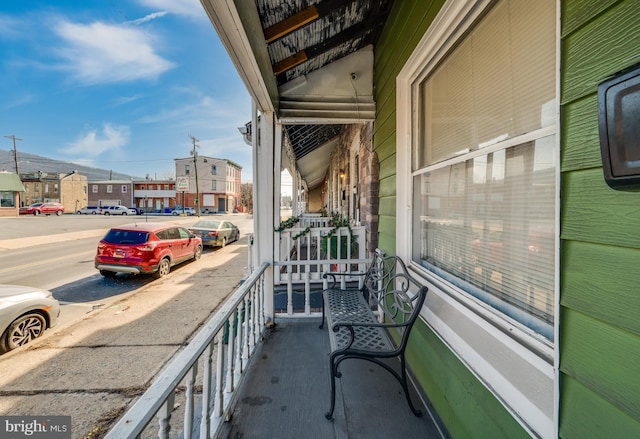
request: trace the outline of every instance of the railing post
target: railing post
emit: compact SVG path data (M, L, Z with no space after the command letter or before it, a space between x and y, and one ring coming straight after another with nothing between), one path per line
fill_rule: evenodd
M193 365L188 375L186 386L186 395L184 421L184 430L183 428L184 439L191 439L193 430L194 410L194 386L197 375L198 364L196 361Z
M158 413L159 427L158 437L161 439L168 439L171 428L171 415L173 411L174 405L175 393L173 390L169 395L167 399Z
M311 314L310 299L310 273L309 266L306 266L305 287L305 314L309 315Z
M287 269L287 314L292 316L293 312L293 299L292 276L292 266L288 264Z
M202 416L200 430L200 438L205 439L209 438L209 433L211 422L210 406L211 402L212 367L213 345L214 341L212 340L207 347L204 354L204 360L203 383L201 415Z
M244 301L242 301L237 308L238 321L236 331L236 341L237 343L235 357L236 360L235 369L236 374L241 374L243 370L243 363L242 359L243 351L243 345L242 343L244 327L243 323L244 315Z
M224 373L223 375L224 359L224 331L220 331L217 336L217 349L216 372L216 384L215 388L214 411L214 416L221 417L223 413L223 381Z
M249 354L249 314L249 302L248 297L245 297L244 304L243 328L242 343L242 364L241 373L244 373L248 364Z
M249 305L249 313L247 321L248 325L248 337L249 357L250 357L255 347L255 332L254 317L256 310L256 304L253 298L253 287L250 292L247 296Z
M234 351L235 351L234 347L236 327L235 321L237 318L237 312L235 309L228 321L228 326L229 330L227 340L227 347L228 351L227 356L227 367L226 388L226 392L229 393L233 392L235 386L234 379Z
M264 314L265 316L263 305L264 307L264 297L265 293L264 284L264 278L262 275L259 280L255 283L258 289L259 295L258 293L259 311L259 329L261 330L265 325Z

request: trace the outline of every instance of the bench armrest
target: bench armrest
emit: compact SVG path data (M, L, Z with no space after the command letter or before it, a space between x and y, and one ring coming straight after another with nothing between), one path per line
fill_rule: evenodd
M366 276L367 272L325 272L322 276L323 279L328 279L330 276L332 279L331 284L329 287L330 289L334 289L337 281L337 276L352 276L357 277L362 276Z

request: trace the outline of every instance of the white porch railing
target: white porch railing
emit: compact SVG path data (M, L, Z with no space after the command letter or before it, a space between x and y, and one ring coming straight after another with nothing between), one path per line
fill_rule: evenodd
M270 264L264 262L225 303L183 351L179 352L156 380L107 435L106 439L139 438L156 415L158 422L158 438L168 438L170 430L178 428L186 439L194 437L205 438L216 437L220 428L232 409L235 392L246 371L253 353L260 342L265 323L263 309L265 289L265 272ZM186 389L184 393L184 419L173 422L172 414L177 393L182 390L179 386L184 382ZM202 376L198 375L198 363L205 365ZM202 383L202 393L197 392L197 381Z
M276 285L287 285L287 296L286 315L297 315L294 310L294 285L304 285L304 315L311 315L311 295L312 287L315 283L318 290L328 286L322 274L332 271L338 271L352 273L363 272L369 261L366 257L366 230L365 226L351 227L351 233L347 227L338 228L331 237L328 236L334 227L310 227L308 231L306 227L292 228L275 233L280 242L274 263L274 281ZM356 280L361 281L362 277L358 276L340 278L343 283Z
M303 229L307 227L329 227L333 217L322 217L321 214L313 214L307 213L299 215L299 227Z
M307 279L318 282L322 281L322 267L332 264L351 264L352 260L365 259L366 228L361 226L351 228L352 234L347 227L341 227L335 230L333 236L327 237L334 228L330 227L312 227L308 231L304 228L291 228L276 233L279 237L278 253L275 258L276 262L291 268L274 276L276 284L284 283L290 280L295 281L303 281Z

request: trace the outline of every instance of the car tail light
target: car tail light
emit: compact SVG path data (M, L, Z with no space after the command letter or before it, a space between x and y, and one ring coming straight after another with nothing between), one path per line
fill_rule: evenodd
M152 252L154 251L156 246L155 243L153 243L147 242L146 244L140 245L136 247L136 250L140 252Z
M208 236L213 236L217 237L218 233L217 231L210 231L209 233L208 231Z

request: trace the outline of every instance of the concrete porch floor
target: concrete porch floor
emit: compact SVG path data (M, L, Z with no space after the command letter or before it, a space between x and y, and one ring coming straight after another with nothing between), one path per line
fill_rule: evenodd
M370 362L361 360L347 360L341 364L342 378L337 381L336 408L333 421L328 421L324 416L330 405L329 345L327 328L319 329L320 318L276 318L276 325L266 336L263 344L255 354L245 381L239 390L237 402L231 421L227 423L220 437L237 438L391 438L440 438L445 437L437 427L430 414L416 393L412 392L412 402L424 412L421 418L415 417L410 411L400 384L384 369ZM399 362L393 361L395 365L399 368Z

